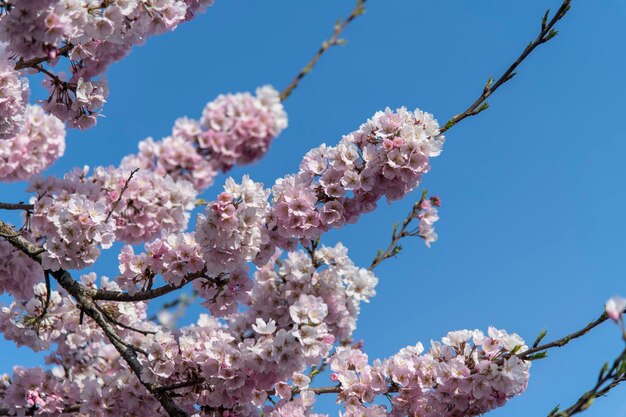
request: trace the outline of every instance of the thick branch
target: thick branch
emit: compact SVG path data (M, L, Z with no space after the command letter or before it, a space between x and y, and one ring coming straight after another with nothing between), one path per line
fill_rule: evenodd
M67 271L61 269L57 271L49 271L62 288L66 290L76 301L82 312L95 321L124 360L145 388L156 398L171 417L187 417L187 413L180 409L169 395L165 392L157 391L158 386L144 381L142 377L142 366L137 358L135 349L124 343L120 337L109 324L103 314L97 307L92 297L92 290L86 288L76 281L72 277ZM38 263L41 263L40 248L14 232L13 228L0 220L0 232L15 247L21 250Z
M327 40L323 42L317 52L309 62L298 74L290 84L281 92L280 97L282 101L288 98L292 92L299 84L306 74L307 74L311 71L318 61L327 50L336 45L340 45L345 43L345 41L339 38L341 34L350 23L357 17L365 12L364 3L365 5L366 0L357 0L357 4L348 17L342 22L336 24L332 36Z
M19 203L1 203L0 201L0 209L5 210L22 210L29 211L34 209L34 205L32 204L26 204L21 202Z

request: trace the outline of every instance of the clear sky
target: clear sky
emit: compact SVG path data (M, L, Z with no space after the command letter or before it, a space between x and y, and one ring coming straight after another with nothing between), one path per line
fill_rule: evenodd
M387 357L406 345L440 338L450 330L496 326L521 334L530 344L543 327L551 339L577 329L601 314L604 301L614 294L626 295L626 195L624 191L626 144L624 128L626 85L626 0L574 1L571 13L559 24L560 36L536 51L521 67L517 76L491 99L491 109L449 131L443 154L435 160L422 185L442 199L441 219L436 228L441 239L428 250L421 240L405 241L403 254L380 266L378 295L363 309L355 337L365 339L365 350L372 359ZM378 110L403 105L432 112L442 123L475 100L489 76L501 73L538 32L544 9L559 7L559 0L445 0L368 0L366 13L346 30L347 46L332 49L285 103L290 126L274 143L267 157L255 165L231 172L237 178L246 173L270 186L275 178L296 171L302 154L322 142L332 145ZM111 94L98 126L84 133L70 131L66 155L48 171L60 175L76 165L116 165L123 155L134 151L138 141L150 135L158 139L168 134L175 119L183 115L198 118L205 103L221 93L248 91L268 82L280 89L286 86L329 34L336 19L346 16L353 6L350 0L272 1L219 0L206 14L166 35L154 38L108 71ZM529 391L491 415L513 417L545 416L556 404L569 405L594 384L602 362L612 360L623 347L617 328L609 323L532 366ZM366 267L379 247L387 246L392 223L403 218L419 195L417 191L400 203L386 204L354 225L324 237L326 245L342 240L357 263ZM621 386L586 412L587 417L626 417L626 389ZM13 364L43 364L43 357L0 341L0 372L8 372ZM0 185L0 201L25 200L24 183ZM115 276L117 249L106 252L93 270ZM216 196L225 177L219 177L204 198ZM336 415L329 399L319 407ZM201 310L194 307L188 321Z

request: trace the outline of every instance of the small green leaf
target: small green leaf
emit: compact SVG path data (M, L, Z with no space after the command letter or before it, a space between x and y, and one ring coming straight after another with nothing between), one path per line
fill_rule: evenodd
M547 330L546 329L542 329L537 337L534 342L532 346L534 348L536 348L547 334Z
M561 405L557 405L549 414L548 417L550 417L554 416L558 413L560 406Z
M549 16L550 9L548 9L545 14L542 20L542 30L545 30L547 25L548 16Z

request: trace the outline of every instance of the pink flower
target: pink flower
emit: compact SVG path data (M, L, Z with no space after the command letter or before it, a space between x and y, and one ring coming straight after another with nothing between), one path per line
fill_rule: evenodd
M614 296L607 301L605 305L605 310L608 315L613 321L618 322L622 319L622 315L626 307L626 298L618 296Z

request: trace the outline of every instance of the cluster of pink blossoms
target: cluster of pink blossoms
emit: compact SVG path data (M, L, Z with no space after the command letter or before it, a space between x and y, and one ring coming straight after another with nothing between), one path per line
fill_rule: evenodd
M213 102L208 103L204 110L200 122L205 131L201 136L199 144L201 149L207 149L218 164L219 169L226 171L236 165L248 164L261 158L268 150L271 140L287 127L287 119L278 92L269 85L256 89L256 97L248 93L231 94L218 96Z
M207 207L206 216L199 215L196 227L196 237L202 249L202 254L209 274L216 275L223 272L230 272L256 259L262 244L267 243L269 239L265 226L265 219L269 210L269 190L264 189L262 183L256 183L246 176L239 185L231 178L227 179L223 192L218 196L218 200ZM268 260L269 256L256 262L262 265Z
M72 299L63 292L53 291L45 318L39 317L45 302L46 289L43 283L36 285L34 298L27 302L13 302L11 306L0 309L0 329L8 338L37 350L46 349L56 343L56 348L45 360L53 369L46 371L40 368L27 369L15 367L12 375L0 375L0 409L5 409L16 415L23 415L34 411L35 415L64 415L63 410L69 406L81 406L79 413L84 416L145 415L146 410L157 410L159 406L157 401L149 394L129 369L122 364L123 360L93 321L81 319L79 310ZM144 327L148 330L158 330L155 325L146 321L146 305L142 302L125 304L100 303L100 309L127 326ZM81 276L82 285L95 289L95 273ZM119 286L103 277L102 288L111 291L120 291ZM132 343L136 333L123 329L118 333Z
M25 120L18 133L12 137L5 140L0 140L0 181L12 181L25 180L39 173L48 167L65 153L65 129L63 123L54 116L45 114L41 106L26 106L24 118Z
M11 138L18 133L24 122L24 114L29 95L29 88L27 79L20 77L19 72L15 71L9 62L6 49L6 45L0 42L0 140Z
M70 269L81 269L95 262L100 253L100 248L109 248L116 238L131 243L138 243L165 233L177 232L186 229L189 217L189 212L195 205L196 192L190 183L183 181L176 182L170 177L162 177L150 171L139 172L129 180L131 173L122 169L97 167L91 177L86 168L77 169L61 178L33 178L29 190L35 192L34 209L30 224L35 235L45 239L44 246L46 252L42 255L44 268L54 270L61 268Z
M165 234L186 230L190 216L189 212L194 208L197 194L191 183L183 180L176 181L171 176L163 176L148 170L138 170L129 181L131 171L122 168L108 167L97 167L90 179L100 191L105 203L113 212L112 216L115 220L115 234L118 239L133 244L138 244Z
M95 124L97 112L104 104L107 90L103 80L96 81L92 79L104 73L110 64L123 58L133 46L144 43L148 37L175 29L177 25L212 4L213 0L165 0L156 2L143 0L116 0L100 2L81 0L20 0L12 3L0 18L0 41L4 41L9 52L25 60L45 57L52 66L57 65L62 50L72 63L70 77L66 80L59 77L52 78L45 84L49 87L51 99L46 103L46 110L67 122L72 127L88 128Z
M5 240L0 238L0 294L5 293L11 294L15 299L22 300L27 300L33 296L33 286L41 281L44 276L44 272L41 265L29 258L28 256Z
M439 220L439 217L437 208L442 204L438 197L434 196L424 200L420 203L419 212L416 217L419 221L418 230L418 235L425 240L426 246L430 247L431 244L437 240L438 236L434 228L434 223Z
M124 246L119 257L121 274L113 281L103 278L102 289L135 293L150 287L159 274L172 287L191 282L214 317L202 315L197 323L173 331L147 320L145 303L98 302L101 312L119 323L114 326L124 342L137 347L143 382L166 385L201 377L202 384L177 389L176 401L190 416L216 409L225 417L269 415L273 417L311 416L314 393L308 390L310 379L302 373L328 356L337 341L348 342L356 326L361 303L373 298L378 280L371 271L354 266L342 244L327 248L311 241L327 230L357 220L361 213L371 211L384 195L390 202L413 190L429 168L427 159L438 155L444 141L432 116L418 111L380 112L334 147L322 146L306 154L299 174L278 180L272 190L272 205L268 201L270 191L246 177L239 184L228 178L222 194L199 216L195 233L179 233L186 228L198 189L208 186L216 172L260 157L278 131L266 127L277 121L262 115L270 101L246 95L235 99L224 96L206 108L201 122L179 119L171 136L160 142L143 141L139 154L125 159L121 168L78 169L61 179L32 180L35 208L30 221L31 233L44 244L43 267L78 269L90 265L115 238L132 243L145 242L145 253L136 254L131 246ZM404 349L388 360L369 366L365 355L356 348L339 347L330 360L333 379L341 384L340 400L345 404L347 417L373 417L415 415L427 417L456 417L480 415L526 389L529 365L514 354L527 349L520 337L490 328L488 337L478 331L454 331L424 354L421 345ZM165 412L129 370L93 320L83 324L76 303L63 291L52 291L46 316L42 315L48 289L40 282L30 290L1 283L0 288L23 296L0 310L0 329L6 338L40 351L57 345L47 362L59 366L50 371L15 369L13 376L0 377L0 407L15 413L33 409L39 414L61 414L65 406L79 405L81 414L100 416ZM420 202L418 234L429 244L437 238L432 225L438 220L439 200L435 197ZM367 403L384 394L393 394L393 409ZM307 251L292 251L282 260L276 246L294 250L298 242L312 245ZM217 133L229 134L236 146L221 147ZM83 286L95 289L96 274L81 276ZM250 261L258 265L253 282L247 274ZM10 276L31 265L17 263ZM274 101L272 112L283 112L279 101ZM270 393L281 399L266 406ZM267 131L246 119L257 118ZM300 390L300 396L292 399L294 386ZM131 169L141 169L130 178Z
M315 266L309 255L303 251L290 252L284 260L280 262L280 267L276 268L276 256L265 265L257 270L254 277L254 285L248 310L234 322L242 331L252 325L257 318L261 318L267 322L274 321L280 327L290 322L291 308L301 297L315 297L323 301L327 310L325 321L333 337L338 340L348 340L355 329L361 302L368 302L376 294L375 290L378 280L371 271L356 267L347 254L347 249L340 243L333 247L322 246L316 252Z
M236 165L248 164L261 158L267 151L272 140L287 127L287 116L281 103L279 93L272 87L267 85L256 89L256 96L246 93L222 95L207 104L199 121L187 118L180 118L176 122L171 135L156 143L151 137L139 143L139 153L125 157L121 164L122 168L131 169L138 168L149 169L163 175L169 175L176 179L183 179L193 183L197 191L202 191L212 184L214 178L219 171L226 172Z
M204 266L197 243L193 234L185 233L173 234L163 239L157 239L145 244L145 253L135 254L132 246L128 245L124 246L118 258L120 274L116 279L121 288L133 294L146 286L157 275L161 275L167 283L177 286L181 285L189 275L198 273L203 270Z
M268 221L268 227L278 235L279 246L291 239L314 239L330 228L338 228L347 223L354 223L364 213L374 210L378 200L384 196L389 201L398 200L417 187L421 178L429 169L429 158L440 154L444 138L435 119L430 114L417 110L410 112L403 108L394 111L388 110L377 113L356 131L345 136L335 148L323 145L307 153L300 166L300 172L278 180L272 189L273 208Z
M33 296L29 299L12 302L9 307L0 306L0 330L6 339L15 341L18 346L25 345L36 351L47 349L65 333L69 318L74 312L74 306L68 297L56 291L51 291L49 304L45 315L42 314L46 301L47 290L45 283L41 282L33 286L32 290Z
M375 415L387 415L385 409L377 405L367 406L363 403L371 403L378 396L390 393L397 393L392 399L392 409L388 416L399 417L408 415L428 417L463 417L478 416L503 405L509 399L522 393L528 385L530 363L520 359L514 354L528 350L524 341L517 335L490 327L487 335L478 330L464 330L451 332L439 342L431 342L431 349L425 353L421 343L405 348L384 362L376 361L370 366L366 355L359 350L347 347L339 347L330 361L333 379L341 384L340 401L345 405L348 416ZM375 409L367 412L366 407Z
M93 197L101 192L95 184L85 181L86 170L75 170L63 179L49 178L45 179L38 178L31 182L29 190L37 193L34 199L34 210L31 217L31 226L34 234L46 238L43 246L46 250L42 255L42 268L55 271L61 268L70 269L81 269L94 263L100 253L100 248L109 248L115 239L113 219L108 215L108 207L102 202Z

